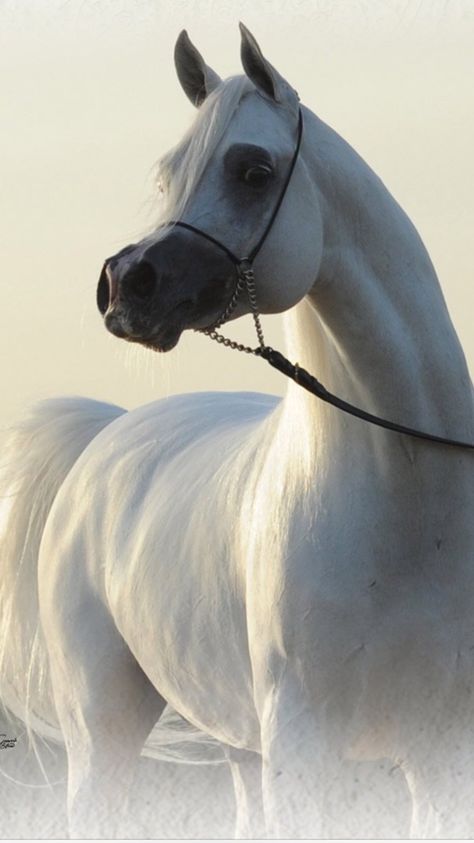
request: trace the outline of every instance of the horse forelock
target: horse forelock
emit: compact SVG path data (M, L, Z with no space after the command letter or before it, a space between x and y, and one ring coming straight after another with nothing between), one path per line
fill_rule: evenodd
M161 227L171 220L180 218L207 165L212 157L244 95L255 89L246 76L236 76L229 78L219 85L215 91L211 93L198 110L194 121L180 142L160 159L157 165L157 183L162 194L160 211L157 226Z

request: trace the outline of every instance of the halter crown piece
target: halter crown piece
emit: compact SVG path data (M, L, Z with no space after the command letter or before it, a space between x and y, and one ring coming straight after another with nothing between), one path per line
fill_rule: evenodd
M191 224L180 221L170 220L169 225L178 226L206 239L226 254L235 266L237 275L235 288L227 307L213 325L200 331L219 343L232 349L262 357L272 366L323 401L345 412L372 424L399 433L445 445L474 450L474 444L437 436L392 422L369 413L339 398L328 391L317 379L297 364L293 364L279 352L266 345L258 311L253 263L272 227L283 201L299 155L303 131L303 115L300 107L299 112L296 144L292 160L279 196L270 219L256 245L249 251L247 256L239 258L230 249L215 238ZM252 348L231 340L217 331L228 320L244 290L247 294L259 344L257 348Z

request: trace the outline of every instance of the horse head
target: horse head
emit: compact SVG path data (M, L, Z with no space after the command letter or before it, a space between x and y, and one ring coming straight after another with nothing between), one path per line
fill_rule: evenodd
M284 312L302 299L314 285L322 252L322 227L318 199L304 160L303 147L296 161L301 136L299 96L263 55L252 34L241 24L241 56L245 75L223 81L206 64L183 30L175 46L175 63L180 84L197 110L196 120L181 142L160 163L160 183L163 194L163 210L157 229L138 243L126 247L105 262L98 285L97 302L108 330L119 337L165 352L175 346L184 328L204 331L227 319L240 317L251 310L247 297L241 294L229 314L229 304L235 296L239 262L254 254L258 309L263 313Z

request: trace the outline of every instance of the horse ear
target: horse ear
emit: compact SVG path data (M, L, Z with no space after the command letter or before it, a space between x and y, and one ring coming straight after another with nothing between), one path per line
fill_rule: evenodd
M296 107L299 98L297 94L272 65L264 57L256 40L241 21L239 25L241 33L241 60L245 73L263 96L277 103L285 103Z
M192 43L184 29L178 37L175 47L174 58L176 70L181 86L193 105L199 107L209 94L221 81L220 77L210 68L206 65L201 55Z

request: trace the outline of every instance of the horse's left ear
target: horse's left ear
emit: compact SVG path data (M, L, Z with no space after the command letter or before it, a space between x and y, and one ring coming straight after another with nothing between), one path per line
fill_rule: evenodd
M239 25L242 39L241 44L241 59L245 73L262 95L276 103L288 105L294 109L298 108L299 96L294 90L263 55L255 38L241 21Z
M221 82L221 78L209 67L205 63L201 55L189 38L188 33L184 29L178 37L175 47L174 56L176 70L181 86L193 105L199 107L206 98Z

